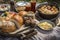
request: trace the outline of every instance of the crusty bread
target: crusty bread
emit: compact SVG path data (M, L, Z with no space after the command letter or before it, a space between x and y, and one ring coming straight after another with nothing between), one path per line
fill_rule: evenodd
M21 16L17 15L15 15L14 18L20 25L21 27L23 24L23 18Z
M9 21L4 21L6 22L3 22L2 32L12 32L16 30L15 24L13 22Z
M25 11L20 11L18 14L18 15L23 16L27 14L27 12Z

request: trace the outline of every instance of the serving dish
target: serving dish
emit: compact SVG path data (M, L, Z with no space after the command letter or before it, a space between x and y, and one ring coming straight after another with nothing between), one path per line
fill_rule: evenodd
M56 20L59 16L59 13L55 18L49 19L45 19L41 17L38 13L39 12L36 12L35 17L38 21L43 20L49 20L55 22Z
M48 31L53 30L53 29L55 26L56 25L52 22L48 20L42 20L37 24L39 28L45 31Z
M7 32L4 30L5 32L0 31L0 34L5 36L11 36L11 37L20 37L21 36L21 37L27 36L29 37L32 36L33 33L35 35L35 33L38 33L33 29L34 27L33 28L30 25L26 27L25 24L23 24L23 16L20 15L25 15L25 11L22 11L23 12L23 14L19 15L19 14L15 14L15 12L6 12L7 16L4 16L4 15L1 18L3 22L4 19L5 21L10 21L13 22L15 24L16 30L12 32ZM10 30L8 26L7 25L8 29L7 30L9 29ZM6 25L10 23L7 23ZM32 34L31 31L33 31ZM13 29L13 28L10 28ZM30 35L30 36L27 35ZM6 28L6 26L5 27ZM26 30L28 30L26 31ZM27 31L29 31L27 32ZM28 33L28 32L30 32ZM6 19L7 18L7 19ZM21 19L22 19L22 20ZM5 23L4 23L5 24ZM23 25L22 24L23 24ZM4 28L4 27L3 27ZM2 29L1 29L2 30ZM34 31L33 30L34 30ZM26 32L25 31L26 31ZM22 36L21 36L22 35Z
M4 13L5 11L9 11L10 9L10 5L8 4L0 4L0 13Z
M13 37L20 37L21 39L26 38L28 38L37 34L36 30L34 30L34 28L29 27L25 27L23 24L19 29L20 24L19 26L18 23L14 20L10 20L13 22L14 22L17 29L15 31L11 32L2 32L0 28L0 35L4 36Z
M24 1L20 1L15 4L16 7L15 8L17 12L21 11L26 9L26 5L30 3Z
M56 17L59 13L59 8L58 5L56 5L49 3L45 3L47 4L41 4L38 6L37 7L38 15L41 15L39 16L45 19L52 19ZM52 15L51 13L49 14L50 13L47 11L45 12L48 12L48 14L44 13L43 13L38 9L40 8L45 5L48 6L52 6L50 7L55 6L58 10L58 11L55 15L54 12ZM47 10L47 9L46 8L46 10ZM49 8L49 10L50 10L50 9Z

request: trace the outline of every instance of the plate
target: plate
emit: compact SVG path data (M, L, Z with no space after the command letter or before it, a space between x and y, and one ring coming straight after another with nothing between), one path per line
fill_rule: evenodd
M29 25L29 27L25 27L25 25L22 25L20 29L19 27L21 26L14 20L10 20L13 22L14 22L17 29L13 32L7 33L0 31L0 35L4 36L8 37L6 36L11 37L20 37L21 39L26 38L32 37L33 36L37 34L37 33L33 27L32 29Z
M10 5L8 4L0 4L1 9L0 10L1 11L6 11L10 9ZM4 7L5 7L5 8L4 9ZM2 8L3 8L3 9L2 10Z
M0 34L4 36L15 36L16 37L18 35L19 36L21 35L15 34L18 32L15 33L13 34L9 34L13 32L7 33L3 33L5 32L0 31ZM19 27L21 26L14 20L9 20L14 23L15 23L16 28L17 28L14 32L19 29L20 29ZM21 28L23 26L22 24ZM22 30L18 30L20 31Z

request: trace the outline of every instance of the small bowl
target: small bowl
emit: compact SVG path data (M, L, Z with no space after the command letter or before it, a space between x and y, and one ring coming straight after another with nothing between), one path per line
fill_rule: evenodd
M59 11L59 7L56 5L47 3L45 4L41 4L38 6L37 7L38 15L41 15L39 16L45 19L52 19L56 17L59 13L58 11L58 13L54 14L45 14L38 10L40 8L44 5L46 5L55 6L58 10Z
M5 11L9 11L10 9L10 5L8 4L0 4L0 8L2 6L6 6L7 9L6 10L2 9L4 10L0 10L0 13L4 13Z
M15 8L17 12L22 11L24 11L26 8L26 4L27 6L28 2L20 1L15 4Z
M40 29L45 30L43 31L48 31L53 30L53 29L55 26L56 25L52 22L48 20L42 20L37 24ZM44 23L42 22L47 22L53 26L51 29L46 30L42 28L38 25L39 23Z

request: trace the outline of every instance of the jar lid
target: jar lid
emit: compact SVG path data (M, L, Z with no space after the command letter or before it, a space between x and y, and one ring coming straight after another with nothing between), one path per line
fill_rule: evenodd
M18 6L26 6L28 2L22 1L20 1L15 4Z

